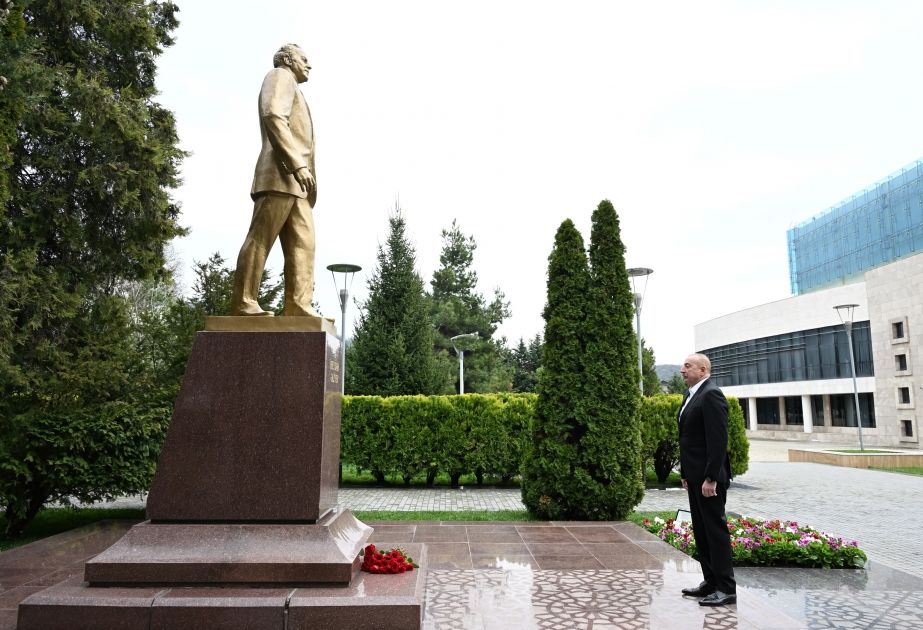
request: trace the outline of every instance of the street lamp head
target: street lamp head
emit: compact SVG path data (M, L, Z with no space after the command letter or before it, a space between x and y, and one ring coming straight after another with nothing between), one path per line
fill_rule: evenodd
M344 263L340 263L338 264L332 264L327 266L327 269L333 273L343 273L345 274L358 272L362 269L359 265Z
M638 267L634 268L628 268L627 273L631 281L632 289L636 296L641 296L643 299L643 295L646 291L647 277L654 272L652 269L643 267ZM643 283L642 285L641 279L643 279Z
M853 321L853 316L854 310L860 305L856 304L843 304L832 307L836 310L840 320L845 325L851 325Z
M456 344L457 340L477 338L480 336L477 332L472 332L470 333L460 334L450 338L450 342L451 342L455 351L458 352L459 350Z
M344 312L348 297L348 289L347 285L351 286L353 280L356 272L361 271L361 266L347 263L329 264L327 268L331 273L337 290L341 308ZM338 272L343 274L342 287L337 281L337 276ZM352 274L352 279L349 278Z
M649 268L639 267L627 269L627 272L630 277L637 277L646 276L652 274L653 270Z

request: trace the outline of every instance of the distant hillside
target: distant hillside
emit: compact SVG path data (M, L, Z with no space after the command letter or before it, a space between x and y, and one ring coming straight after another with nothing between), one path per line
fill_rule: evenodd
M679 373L681 365L677 364L676 365L670 364L665 364L661 365L656 365L655 370L661 382L668 381L672 378L673 374Z

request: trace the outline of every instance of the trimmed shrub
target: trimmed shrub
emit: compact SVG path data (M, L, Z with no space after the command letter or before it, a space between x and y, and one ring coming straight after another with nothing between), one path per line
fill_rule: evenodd
M579 427L583 434L578 445L578 468L574 471L579 491L571 493L570 518L601 520L624 519L643 498L644 483L641 465L641 433L638 411L640 399L637 345L632 323L634 304L626 268L618 216L611 202L603 200L592 214L591 240L589 250L590 280L585 320L581 329L585 345L582 394L577 402Z
M496 476L505 482L515 477L526 464L531 445L537 396L533 394L467 394L463 396L403 396L386 398L374 396L345 396L343 403L341 444L342 461L373 473L379 483L384 483L387 475L398 475L406 482L425 471L430 485L441 471L448 474L456 484L462 475ZM676 417L682 399L681 395L659 395L642 399L639 413L644 464L658 466L658 459L664 457L662 482L677 463L678 441ZM729 452L735 477L747 471L749 446L744 429L743 416L736 398L729 398ZM555 485L563 493L573 491L576 486L562 468L560 482Z
M377 396L345 396L342 403L341 428L341 462L355 465L358 469L370 471L379 483L384 483L386 473L391 471L393 459L391 452L393 439L384 415L384 398Z
M642 399L639 412L642 438L642 469L653 466L659 482L664 484L679 461L677 416L683 396L660 394Z
M537 389L538 393L529 449L522 468L522 500L533 515L552 520L574 518L585 502L585 493L588 480L585 472L580 472L578 444L587 430L577 412L585 382L583 357L585 350L582 329L585 325L587 291L589 286L589 271L582 237L570 219L562 223L556 233L554 246L549 258L547 289L548 300L543 315L545 322L545 345Z
M732 473L735 476L741 475L747 472L749 463L749 442L746 436L746 426L742 409L736 397L728 397L729 409L728 438L728 448Z
M422 444L430 444L434 442L433 422L421 421L419 410L423 411L425 415L430 416L434 406L427 396L396 396L382 399L382 413L380 417L390 436L390 448L386 465L387 471L400 476L407 485L420 472L431 469L433 456L425 450L418 447Z
M467 394L463 396L398 396L385 398L374 396L345 396L343 403L341 438L341 458L343 462L371 472L379 483L384 483L387 475L399 475L407 484L414 476L425 472L430 485L439 472L448 474L454 486L463 474L475 474L481 482L485 474L496 475L506 482L518 474L523 457L523 449L532 421L535 396L530 394Z

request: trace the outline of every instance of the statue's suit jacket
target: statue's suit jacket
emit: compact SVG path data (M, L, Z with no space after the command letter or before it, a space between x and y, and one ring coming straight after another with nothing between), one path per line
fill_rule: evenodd
M728 442L728 403L720 389L708 377L679 416L680 468L682 478L699 488L706 478L716 481L724 487L728 487L731 476L730 462L727 450Z
M316 185L310 196L302 190L292 173L305 165L316 179L313 126L309 109L293 73L285 67L276 67L266 75L261 88L258 102L262 145L256 166L250 196L256 198L260 193L271 192L288 194L307 199L313 208L316 200Z

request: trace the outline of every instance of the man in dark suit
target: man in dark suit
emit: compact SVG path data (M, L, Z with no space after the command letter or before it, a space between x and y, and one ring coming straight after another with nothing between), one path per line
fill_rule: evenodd
M682 594L701 598L699 604L705 606L718 606L736 603L736 588L732 560L732 552L725 514L726 495L731 475L730 463L727 450L728 438L728 406L725 396L709 377L711 366L707 356L700 354L694 354L687 357L680 371L689 389L683 401L679 415L680 470L683 487L687 490L698 557L705 580L696 587L683 589Z

